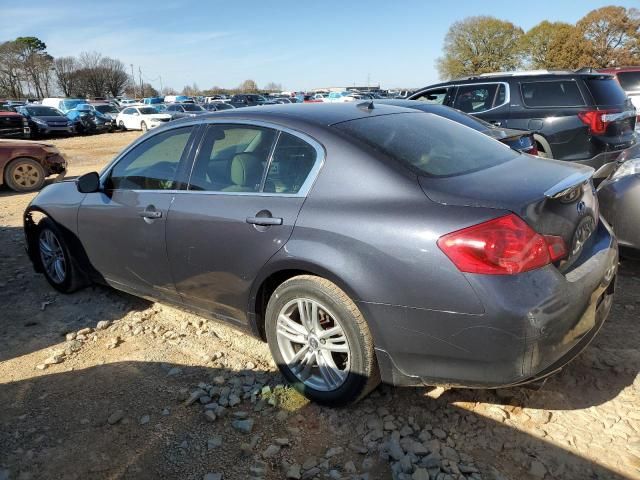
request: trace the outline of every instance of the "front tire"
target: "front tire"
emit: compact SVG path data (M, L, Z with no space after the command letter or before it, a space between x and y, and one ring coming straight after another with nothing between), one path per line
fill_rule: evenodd
M123 121L120 121L118 125L121 131L127 131L127 129Z
M35 242L38 249L38 256L46 279L51 286L62 293L70 293L84 286L88 283L71 254L62 232L55 222L49 218L44 218L38 225L36 233L37 237Z
M323 278L303 274L283 282L275 291L268 302L265 321L267 339L272 355L284 377L301 393L311 400L323 405L338 406L354 403L363 398L379 384L380 378L373 345L373 340L367 324L354 302L338 286Z
M17 158L10 163L6 169L5 178L5 183L13 190L17 192L30 192L38 190L43 186L46 178L46 174L43 167L35 160L28 158Z
M141 124L141 129L143 133L146 133L148 129L146 122L142 121Z

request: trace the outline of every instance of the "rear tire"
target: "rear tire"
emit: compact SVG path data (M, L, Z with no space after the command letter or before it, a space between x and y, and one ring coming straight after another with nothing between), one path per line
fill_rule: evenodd
M38 190L43 186L46 178L46 174L43 167L36 161L30 158L17 158L10 162L5 171L5 183L13 190L17 192L30 192Z
M341 406L357 402L373 390L381 381L374 350L373 340L367 324L354 302L338 287L327 279L309 275L301 275L283 282L275 291L268 302L265 318L266 336L272 355L282 374L293 387L312 401L328 406Z
M46 279L53 288L63 293L70 293L83 287L89 283L74 259L71 254L62 232L55 222L48 217L40 221L36 230L36 241L34 242L38 249L37 255Z

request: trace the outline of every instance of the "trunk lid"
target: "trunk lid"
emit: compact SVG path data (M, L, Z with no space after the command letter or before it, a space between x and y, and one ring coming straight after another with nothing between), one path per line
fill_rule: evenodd
M541 159L520 154L511 161L486 169L452 177L419 177L420 184L424 192L432 201L446 205L492 208L511 211L521 217L538 233L563 237L570 256L561 264L565 269L578 257L584 245L596 228L599 217L599 207L595 189L591 180L593 168L554 160Z

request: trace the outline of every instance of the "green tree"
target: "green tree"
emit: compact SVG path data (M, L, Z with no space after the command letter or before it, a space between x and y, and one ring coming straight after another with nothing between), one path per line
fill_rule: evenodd
M437 59L436 65L441 78L448 79L466 75L478 74L496 71L518 69L522 64L522 53L520 40L524 31L510 22L487 16L467 17L451 25L446 36L443 49L444 53L443 57Z
M575 69L590 64L591 48L589 43L576 26L562 22L550 22L545 20L529 30L521 39L521 45L526 61L527 67L535 69Z
M577 27L591 46L591 66L599 68L611 66L634 65L640 64L640 10L633 8L627 8L616 6L607 6L590 12L577 22Z

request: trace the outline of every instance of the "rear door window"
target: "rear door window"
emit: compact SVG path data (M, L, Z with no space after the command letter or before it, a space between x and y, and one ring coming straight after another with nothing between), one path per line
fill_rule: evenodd
M623 105L626 101L626 93L618 82L613 77L587 78L585 82L593 98L596 105Z
M474 84L472 85L465 85L459 86L453 107L466 113L480 113L496 107L505 102L506 92L504 85L498 84Z
M585 102L576 82L572 80L526 82L521 84L521 88L524 105L528 107L559 107L584 106Z
M305 182L315 163L317 155L315 148L303 140L283 131L280 135L270 163L264 186L264 192L271 193L294 194L298 193Z
M458 175L488 168L508 161L519 155L505 145L492 139L486 135L450 120L433 114L417 112L375 116L338 123L334 127L361 141L373 149L407 166L418 174L436 177Z

